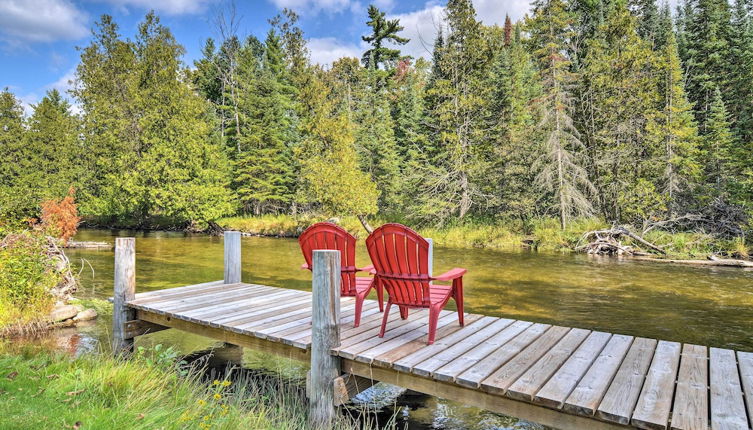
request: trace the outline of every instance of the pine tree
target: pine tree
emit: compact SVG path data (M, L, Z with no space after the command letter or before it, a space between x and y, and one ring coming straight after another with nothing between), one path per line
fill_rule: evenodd
M314 205L330 216L355 215L361 218L377 212L377 204L379 193L376 186L367 175L359 169L357 155L355 150L354 125L345 111L337 109L331 94L331 90L325 83L325 72L315 68L310 68L307 74L308 78L301 88L305 115L302 123L303 139L300 146L296 147L296 156L301 162L301 185L297 199L305 204Z
M735 173L734 165L735 145L728 113L720 90L715 87L709 110L706 132L703 138L703 149L706 162L705 171L706 183L714 190L714 194L719 195L723 193L734 179Z
M731 38L731 62L730 91L727 99L730 106L730 111L734 113L733 131L739 141L753 147L753 2L749 0L735 0L732 16L732 34L735 36ZM753 161L753 152L739 154Z
M399 19L387 20L385 17L385 12L380 11L376 6L370 5L368 9L369 20L367 24L371 29L372 33L367 36L362 36L362 40L370 44L371 48L364 53L361 60L364 66L373 69L377 69L382 64L386 69L389 63L394 64L400 57L400 50L388 48L384 46L384 42L389 42L399 45L405 45L410 40L397 34L405 28L399 24Z
M17 187L18 178L22 173L20 167L24 157L24 137L25 131L24 126L23 107L15 95L6 88L0 93L0 157L3 161L0 165L0 218L19 220L30 215L29 210L30 203L26 198L25 194L28 190Z
M294 181L291 149L287 144L293 140L297 121L294 103L294 89L290 83L281 46L281 40L274 30L270 30L264 43L265 47L260 70L251 69L257 76L244 76L240 90L241 104L240 108L244 117L244 132L239 138L241 152L238 156L235 167L235 179L238 197L245 208L251 207L256 215L272 210L277 211L286 210L293 199Z
M184 81L185 68L180 59L184 51L167 28L161 25L157 16L150 12L140 24L135 40L123 40L117 33L117 26L109 16L103 16L91 44L82 50L82 60L77 71L77 85L73 92L83 108L86 151L91 156L92 187L85 187L92 195L84 206L85 212L118 218L132 218L144 222L152 217L161 216L189 224L216 219L231 210L227 185L228 168L224 151L219 140L213 136L208 104Z
M680 207L680 195L699 179L700 167L698 155L697 130L692 113L692 108L685 94L683 75L676 41L671 28L669 28L662 54L660 68L661 78L659 83L662 96L662 108L647 126L648 139L655 150L661 154L657 177L662 178L658 187L667 198L668 215L671 217Z
M656 46L656 41L660 31L660 13L655 0L630 0L629 2L634 14L637 18L637 31L639 35L653 46Z
M570 62L563 54L572 35L570 31L573 19L562 0L536 0L533 4L533 17L526 22L542 79L542 95L539 102L542 115L540 126L543 133L542 151L538 160L539 170L536 181L540 188L553 194L553 203L559 216L561 228L565 228L569 219L574 215L587 214L592 210L587 194L593 188L583 167L580 159L585 148L573 123L572 116L574 107L570 91L574 77L569 70Z
M710 114L710 106L713 100L717 86L724 97L728 95L732 65L731 61L730 40L732 36L730 25L730 12L727 0L697 0L693 5L691 20L685 18L689 25L684 30L687 34L687 48L684 53L684 66L687 71L687 88L689 97L695 108L696 119L700 128L701 134L707 134L707 121Z
M428 173L423 189L425 216L443 219L455 213L462 219L474 205L474 200L481 197L480 185L487 170L484 144L486 140L484 135L483 124L488 89L484 84L492 56L470 0L449 0L446 11L447 36L436 55L440 75L435 78L428 91L433 130L437 139L439 154L433 161L435 170Z
M516 24L506 47L497 55L491 69L489 86L493 89L490 95L490 137L493 141L492 161L493 169L489 174L488 181L491 190L489 194L494 196L493 206L503 212L524 218L532 215L537 195L530 187L535 178L535 174L530 167L536 158L537 148L533 143L541 139L537 132L538 117L535 102L541 95L541 87L534 62L521 40L521 26ZM503 37L507 38L506 30Z
M635 19L629 12L624 3L618 1L610 5L606 20L589 43L589 54L583 71L588 87L588 111L590 153L595 170L594 183L600 194L602 212L607 219L618 221L639 221L666 211L664 199L654 185L651 168L655 165L654 154L647 146L645 130L649 119L656 115L659 101L656 58L649 45L637 33Z
M64 198L71 187L78 188L82 172L80 165L81 154L79 136L79 119L71 113L69 104L57 90L50 90L40 102L34 106L34 112L29 119L23 151L26 155L20 163L24 171L22 187L31 202L30 208L36 208L42 201L52 199L58 200Z

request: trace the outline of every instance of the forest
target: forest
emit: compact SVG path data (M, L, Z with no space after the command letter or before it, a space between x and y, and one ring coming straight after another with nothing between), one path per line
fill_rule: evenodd
M201 230L222 216L279 214L374 217L434 226L466 219L525 220L553 217L562 228L582 217L595 217L609 223L710 231L725 237L744 236L753 206L753 0L683 0L675 10L651 0L536 0L524 20L491 26L479 22L471 0L449 0L429 59L403 56L402 24L372 5L364 19L364 40L371 47L359 58L342 58L327 66L313 64L296 13L290 9L270 19L266 35L241 36L240 23L229 13L216 21L221 38L206 40L201 59L185 65L184 49L154 12L146 15L133 38L124 37L111 16L103 15L94 26L89 44L80 48L80 61L68 97L52 89L26 117L19 99L6 88L0 97L0 218L21 219L37 216L40 202L74 193L82 216L109 225L165 219L182 228Z

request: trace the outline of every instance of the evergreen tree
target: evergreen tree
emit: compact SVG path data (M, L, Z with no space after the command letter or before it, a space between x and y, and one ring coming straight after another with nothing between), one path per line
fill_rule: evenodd
M294 103L294 89L290 83L281 46L281 40L274 30L270 30L267 35L261 68L250 67L252 73L256 72L256 76L246 76L240 87L241 109L244 119L244 132L239 138L241 152L238 156L235 167L235 179L238 197L245 208L251 207L256 215L271 210L278 211L287 209L293 198L294 182L291 148L287 144L293 140L297 121Z
M50 90L40 102L34 106L34 111L29 120L23 150L25 154L20 166L24 171L22 188L30 201L30 207L35 209L42 201L50 199L62 199L71 187L78 188L82 171L80 166L81 152L79 137L79 119L71 113L69 104L57 90Z
M302 94L304 117L302 124L303 138L301 145L296 148L296 155L301 164L301 185L297 199L305 204L314 205L329 215L355 215L362 219L367 215L376 213L379 194L376 186L365 173L360 170L355 149L354 126L346 111L337 109L336 104L331 98L331 90L325 83L323 70L311 68L307 74L308 79L301 88Z
M399 45L404 45L410 40L397 35L404 29L400 24L398 19L388 20L385 18L385 14L372 4L368 9L369 20L367 24L371 29L372 33L367 36L362 36L362 40L370 44L371 48L364 53L361 60L364 66L373 69L375 69L382 65L386 68L388 63L394 64L400 57L400 50L388 48L384 46L385 42L390 42Z
M23 173L20 168L24 155L24 136L25 132L24 125L23 108L16 96L6 88L0 93L0 157L3 161L0 165L0 217L15 219L20 219L29 216L30 203L26 198L25 194L28 190L17 187L18 178ZM32 205L40 202L31 202Z
M489 172L488 183L491 189L490 194L495 196L493 203L500 211L524 218L531 216L535 213L535 203L537 196L530 187L535 178L535 174L530 167L536 158L537 148L533 143L540 139L537 130L538 117L535 102L540 96L541 88L533 59L526 49L521 38L521 25L515 25L507 45L496 57L489 77L492 90L490 106L490 136L492 140L493 170ZM507 40L507 30L503 35Z
M753 0L735 0L732 16L732 34L734 35L731 39L731 64L730 89L728 98L730 109L734 114L733 130L739 141L749 146L753 146ZM753 152L739 154L749 160L753 160Z
M438 156L433 160L434 170L427 173L422 194L424 199L425 216L443 219L454 213L462 219L474 205L474 199L481 198L480 185L485 181L484 175L487 171L486 155L488 151L482 146L486 142L483 126L488 90L484 84L491 58L491 53L470 0L449 0L446 11L447 36L436 55L441 76L436 76L428 91L433 130L439 147Z
M561 228L565 228L568 221L573 215L587 214L592 210L587 194L593 187L581 162L584 146L573 123L572 114L574 107L570 91L574 77L569 69L570 61L564 54L568 42L572 35L573 18L567 10L563 0L536 0L533 5L533 16L527 24L542 79L542 95L539 102L542 115L540 126L543 133L542 150L538 160L539 170L536 180L539 187L553 194L553 203L559 216Z
M714 97L714 92L717 86L725 97L728 93L732 66L731 61L730 40L732 36L730 25L730 12L727 0L696 0L693 4L693 11L689 21L686 16L687 47L683 58L687 72L687 88L689 97L694 106L697 120L702 134L706 134L708 130L707 121L710 114L710 106Z
M117 34L117 25L105 14L98 24L94 39L82 52L81 62L77 71L77 84L73 93L80 101L84 114L85 149L90 156L91 185L85 189L92 194L83 207L85 213L146 221L153 216L163 216L178 222L192 223L212 220L230 212L226 157L219 140L213 136L208 106L183 80L187 73L180 59L184 50L154 14L150 12L139 26L135 41L124 40Z
M651 146L661 153L659 168L660 173L655 176L662 178L658 188L667 198L668 216L672 216L680 206L679 198L681 193L688 190L697 180L700 172L697 144L697 131L692 114L692 107L687 99L684 89L684 80L675 38L670 27L666 36L667 41L663 49L660 68L661 76L659 84L663 102L662 108L647 126L648 139L652 142Z
M705 169L706 182L717 196L723 194L733 180L735 175L734 162L735 146L728 113L720 90L715 87L709 110L706 132L703 138L703 148L706 162Z
M660 12L655 0L629 0L630 6L634 14L637 18L637 32L643 39L649 42L652 46L656 46L657 37L660 33Z
M649 45L638 36L635 22L624 3L618 1L611 4L605 23L597 30L597 37L589 42L589 54L583 72L588 83L589 129L590 153L595 170L594 183L600 194L602 211L606 219L620 221L642 220L665 211L664 199L654 184L651 170L655 163L656 151L649 148L645 139L648 120L656 115L659 101L656 58Z

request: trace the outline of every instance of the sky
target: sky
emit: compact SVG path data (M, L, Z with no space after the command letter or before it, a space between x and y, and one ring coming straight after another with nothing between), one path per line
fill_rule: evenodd
M217 16L229 8L229 0L0 0L0 89L7 88L22 101L28 114L31 105L37 103L49 89L57 89L64 93L70 86L80 54L77 48L89 44L92 24L103 14L113 15L124 37L132 37L138 24L149 10L154 10L187 50L183 60L189 67L201 54L201 48L208 37L218 38L215 22ZM360 57L365 48L361 36L368 33L366 10L370 2L365 0L234 0L240 22L238 32L241 37L252 34L263 40L269 27L267 20L287 7L301 15L299 24L305 33L313 62L326 65L343 56ZM435 0L370 0L391 18L399 18L405 28L402 35L412 40L401 50L408 55L428 57L445 1ZM530 8L530 0L473 0L479 20L487 24L502 24L506 13L514 20L521 19Z

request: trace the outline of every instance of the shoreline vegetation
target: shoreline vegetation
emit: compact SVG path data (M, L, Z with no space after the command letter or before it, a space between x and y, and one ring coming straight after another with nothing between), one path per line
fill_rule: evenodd
M221 379L207 380L205 369L183 363L174 349L159 346L138 349L129 359L113 358L102 352L84 354L75 358L37 345L14 346L0 341L0 411L3 417L4 429L19 429L49 427L59 428L208 429L272 429L287 430L307 428L307 405L301 382L275 373L271 378L257 378L227 369ZM339 430L371 429L375 427L368 417L361 425L352 416L343 414L333 428Z
M458 248L482 248L503 250L526 249L560 252L577 252L578 247L584 245L583 233L610 228L608 224L602 220L591 218L576 219L563 230L556 218L539 218L526 221L512 220L478 219L446 224L439 227L416 227L417 231L424 237L431 237L438 246ZM666 258L676 260L706 258L710 256L717 256L747 260L749 255L748 247L743 239L720 239L709 234L697 232L673 232L655 229L644 234L643 238L665 251L666 255L656 256L655 260ZM324 217L276 215L230 217L219 219L216 223L225 230L236 230L249 235L284 237L296 237L311 223L328 220ZM367 234L356 217L344 217L334 220L358 238L363 240ZM623 243L642 251L651 251L628 237ZM376 226L390 221L375 219L369 222Z

